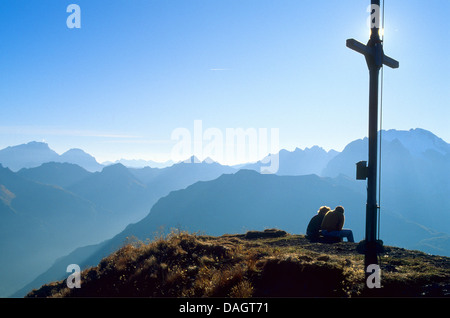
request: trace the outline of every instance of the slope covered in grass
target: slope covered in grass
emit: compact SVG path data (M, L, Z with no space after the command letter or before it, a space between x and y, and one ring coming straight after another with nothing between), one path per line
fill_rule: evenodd
M50 283L30 292L26 297L281 297L307 297L311 296L334 297L351 297L366 296L365 281L363 267L364 257L356 251L357 243L344 242L331 244L311 243L303 235L291 235L279 230L267 230L263 232L249 232L239 235L225 235L218 237L180 233L173 233L166 237L157 239L150 242L132 241L102 260L97 266L86 269L81 273L81 288L69 289L64 281ZM384 254L380 255L381 275L381 288L369 295L384 296L417 297L430 296L450 296L450 258L428 255L421 252L386 246Z

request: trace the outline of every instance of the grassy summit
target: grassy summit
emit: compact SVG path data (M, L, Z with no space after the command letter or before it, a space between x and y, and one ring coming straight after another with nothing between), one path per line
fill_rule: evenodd
M239 235L225 235L218 237L180 233L173 233L166 237L149 242L130 242L101 261L97 266L86 269L81 273L81 288L68 289L65 280L48 284L30 292L26 297L277 297L281 296L292 297L316 296L331 297L350 297L365 296L365 277L363 269L364 256L356 251L357 243L344 242L331 244L311 243L302 235L291 235L279 230L267 230L263 232L249 232ZM384 254L380 255L381 277L381 288L375 291L376 296L422 297L427 296L450 296L450 258L430 255L421 252L386 246Z

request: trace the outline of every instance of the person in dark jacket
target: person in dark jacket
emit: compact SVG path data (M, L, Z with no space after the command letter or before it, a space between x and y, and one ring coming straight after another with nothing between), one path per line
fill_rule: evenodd
M307 227L306 233L306 237L311 240L315 241L319 240L320 236L321 225L324 217L331 209L330 208L326 206L321 206L316 215L311 219Z

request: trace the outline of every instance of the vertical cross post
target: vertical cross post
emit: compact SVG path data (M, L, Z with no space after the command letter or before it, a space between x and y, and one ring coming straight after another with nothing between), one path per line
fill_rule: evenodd
M394 68L399 68L399 63L388 56L384 55L382 43L379 33L380 20L379 16L380 0L371 0L371 17L371 34L367 46L353 39L348 39L346 45L350 48L364 55L369 71L369 127L368 136L369 140L368 153L368 167L366 168L367 186L366 220L364 249L365 257L365 269L372 264L378 264L377 257L377 240L376 236L377 230L377 212L378 208L376 195L377 193L377 151L378 144L377 140L378 124L378 95L379 73L380 69L384 65ZM372 15L375 11L375 14L372 21Z

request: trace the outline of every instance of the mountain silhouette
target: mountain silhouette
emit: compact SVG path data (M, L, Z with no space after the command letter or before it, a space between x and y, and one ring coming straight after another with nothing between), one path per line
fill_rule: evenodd
M48 144L41 142L37 142L33 141L26 144L19 145L15 146L11 146L4 149L0 150L0 162L3 167L8 167L13 171L17 171L22 168L27 168L40 166L43 162L44 163L58 160L59 156L57 153L49 148Z
M69 253L74 248L101 241L111 237L124 229L128 224L137 222L148 214L152 205L162 196L173 190L179 190L199 180L210 180L216 178L226 171L236 171L232 168L217 164L195 163L180 163L164 169L149 168L129 169L120 164L105 167L101 172L91 173L76 165L72 164L50 162L35 168L23 169L16 173L7 168L0 169L0 236L0 250L5 271L0 274L1 289L0 295L5 296L29 282L53 262L56 258ZM22 276L23 267L15 266L19 262L23 264L34 264L34 268Z
M240 233L255 230L263 230L270 227L285 228L289 233L304 234L310 218L317 213L317 209L323 204L331 206L344 205L346 220L345 227L353 229L356 240L361 240L364 234L365 206L365 196L358 183L345 177L331 178L319 177L315 175L297 176L282 176L263 174L250 170L241 170L233 174L224 174L214 180L203 182L197 182L185 189L174 191L159 200L153 207L148 215L140 221L130 225L114 237L97 245L78 249L64 258L59 259L52 267L16 295L20 296L48 281L65 278L65 266L71 262L78 264L83 268L97 265L99 261L120 247L130 238L135 238L143 241L160 236L174 228L209 235L218 235ZM395 245L395 242L408 243L410 247L421 240L433 238L427 230L386 210L382 222L389 224L385 228L388 232L382 237L388 244ZM396 242L399 233L405 234Z
M431 151L446 155L450 153L450 145L442 139L435 135L431 132L420 128L416 128L408 131L402 130L391 130L383 131L382 134L383 139L387 141L391 141L397 139L414 155L423 155L428 152Z
M81 245L103 238L111 233L106 231L101 235L104 229L100 227L103 223L106 230L109 226L108 220L101 218L103 211L99 210L90 202L59 187L36 182L22 177L8 169L0 166L0 252L2 256L0 260L0 277L2 294L17 284L23 284L28 281L49 266L55 258Z
M189 158L189 159L166 168L160 169L158 173L155 173L153 178L148 179L148 173L147 176L142 175L150 169L135 169L131 171L139 178L145 179L148 186L158 189L162 195L167 195L170 191L183 189L196 182L201 181L207 181L215 179L221 175L226 173L229 174L235 173L237 170L231 167L214 162L209 163L205 161L202 162L194 157Z
M162 169L148 167L142 168L128 168L120 164L109 166L96 173L84 171L85 177L75 181L74 166L53 163L33 169L24 169L16 173L5 168L1 171L11 179L16 178L16 187L2 181L4 177L0 174L0 217L10 220L24 214L20 209L31 202L41 206L38 211L43 211L56 200L56 205L62 205L61 192L65 194L68 202L76 198L108 224L102 224L95 233L106 227L116 228L110 238L98 244L91 240L84 249L80 243L75 256L69 254L72 263L96 265L99 260L121 246L126 238L135 236L140 239L153 238L164 229L168 231L172 227L218 235L268 227L282 228L292 233L303 233L309 220L321 204L332 206L342 204L346 209L346 227L353 228L356 240L362 239L364 234L366 187L366 182L355 180L355 162L367 159L367 138L351 142L341 153L327 152L318 147L302 150L280 151L280 169L278 175L263 175L258 172L258 166L246 166L254 170L242 169L237 172L235 168L193 158ZM448 144L428 131L415 129L408 131L382 131L381 207L380 232L382 240L392 245L420 250L439 255L450 255L448 225L450 221L449 185L450 175ZM45 275L55 277L56 273L66 276L63 256ZM34 218L22 218L20 222L23 232L35 225ZM23 200L37 191L43 191L42 201ZM2 231L16 239L14 228L3 225ZM67 174L67 181L50 175L55 173ZM41 235L56 238L58 234L45 230ZM48 222L43 214L37 213L39 222ZM21 291L43 282L38 279ZM71 250L68 246L59 256L68 254ZM62 167L70 168L65 171L56 169ZM304 175L282 175L285 173L300 174ZM314 160L321 163L314 166ZM316 173L325 166L320 174Z
M265 158L255 163L240 166L243 169L251 169L260 172L270 165L271 160L278 160L278 169L275 174L282 175L298 175L315 174L320 176L324 168L327 166L328 162L336 156L338 152L334 150L326 151L322 148L318 146L313 146L313 147L303 149L297 148L293 151L289 151L284 149L280 150L278 154L265 156ZM278 156L278 158L274 158L274 156Z
M129 168L143 168L147 167L156 168L165 168L170 166L174 164L175 163L170 160L163 162L157 162L152 160L134 159L120 159L113 162L109 161L105 162L103 162L103 165L110 165L120 163Z
M100 171L103 167L103 165L97 162L95 158L82 150L81 149L73 148L60 155L58 162L69 163L76 164L91 172Z
M227 233L239 233L248 230L258 230L273 225L279 227L285 227L295 233L304 232L310 217L316 213L318 207L323 204L328 204L332 206L343 204L347 205L349 216L348 226L355 222L362 222L364 213L357 213L358 205L364 206L364 197L360 194L351 189L337 187L334 181L318 177L314 175L302 176L288 176L262 175L257 172L249 170L241 170L233 174L223 174L216 179L209 181L199 181L183 189L171 192L166 196L158 200L146 217L134 224L130 224L123 231L107 241L101 243L96 247L91 246L76 251L76 257L72 254L68 255L66 259L62 258L46 273L42 274L41 279L52 277L56 279L65 274L64 265L69 259L82 267L97 264L101 258L106 256L119 247L129 238L133 237L144 240L148 238L152 239L174 228L178 228L194 232L201 231L207 234L216 235ZM28 292L31 287L35 288L44 282L38 279L20 291Z
M103 166L96 161L95 158L80 149L71 149L60 155L50 148L47 143L33 141L28 143L15 146L11 146L0 150L0 162L4 167L8 167L13 171L17 171L23 168L30 168L37 167L45 163L52 162L72 163L80 166L89 171L99 171Z
M59 186L63 188L66 188L83 179L89 176L91 173L86 170L78 165L69 163L50 162L42 164L38 167L32 168L24 168L20 169L17 173L18 175L27 179L45 184Z
M332 206L340 204L348 204L350 213L355 210L359 199L363 197L351 189L336 187L334 181L323 179L315 175L297 176L287 176L263 175L251 170L241 170L234 174L225 174L215 180L208 182L197 182L185 190L172 192L167 196L159 200L153 207L147 218L143 220L147 228L153 224L162 225L168 230L173 227L192 232L203 231L207 234L218 235L229 233L238 233L249 230L260 230L271 226L284 229L294 233L302 232L304 226L320 205L326 204Z
M381 161L382 165L380 177L381 189L381 206L418 223L438 231L447 232L450 221L450 177L450 145L430 132L420 129L415 129L408 131L401 131L391 130L382 132L382 140ZM332 159L322 173L325 176L334 177L342 174L354 178L356 174L355 163L361 160L367 160L368 139L356 140L347 145L343 151Z
M384 147L389 147L390 144L396 145L401 145L403 153L399 152L397 157L401 158L406 155L416 159L423 159L427 161L435 159L449 163L445 158L450 158L450 145L443 140L427 130L421 129L412 129L408 131L394 130L381 131L381 145L382 163L389 167L389 161L385 161L383 156L389 155L394 147L385 152ZM356 174L356 170L355 166L356 162L363 160L368 160L368 137L356 140L348 144L343 151L332 158L324 169L321 175L332 177L343 174L353 178ZM380 140L380 131L377 136ZM416 167L420 170L421 167Z
M109 211L112 214L111 217L120 218L120 224L127 224L143 217L138 211L145 210L141 213L149 212L149 208L154 203L155 197L145 184L139 181L126 167L121 164L116 164L110 166L104 167L101 172L96 172L77 182L66 188L68 190L92 202L97 206Z

